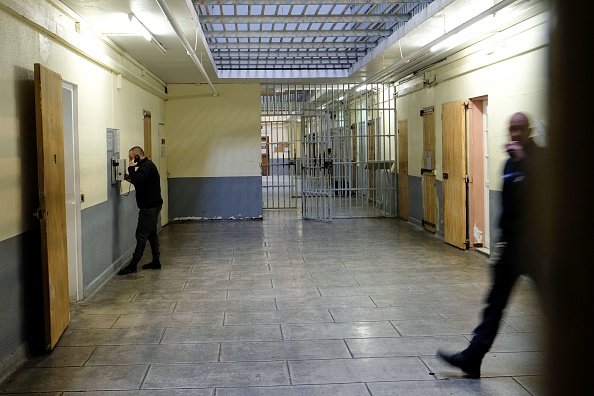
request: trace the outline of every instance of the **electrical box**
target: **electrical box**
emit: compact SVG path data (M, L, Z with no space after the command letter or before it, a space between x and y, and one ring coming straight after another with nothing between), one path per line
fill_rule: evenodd
M127 159L121 158L112 157L111 163L112 165L111 180L111 184L115 184L123 181L127 170Z

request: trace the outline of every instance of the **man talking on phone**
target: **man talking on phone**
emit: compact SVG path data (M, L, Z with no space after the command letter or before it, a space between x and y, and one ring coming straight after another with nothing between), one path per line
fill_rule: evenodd
M137 266L143 255L146 245L147 239L150 243L152 254L152 261L142 266L143 269L161 269L159 242L157 232L157 222L162 208L163 200L161 195L160 180L160 176L157 168L154 163L146 157L141 147L136 146L129 149L129 161L128 174L125 175L125 180L133 184L136 190L136 200L139 211L138 221L135 236L137 241L135 250L132 258L128 265L119 271L117 275L126 275L137 272Z
M491 347L497 335L503 313L515 283L521 274L527 274L537 280L540 270L538 266L542 259L538 253L530 253L535 246L542 251L543 245L536 246L538 239L531 239L536 230L530 227L537 223L530 221L535 215L531 210L535 199L533 188L543 173L542 149L537 146L533 140L528 116L522 112L512 114L509 123L510 141L504 146L509 155L504 167L502 197L502 210L500 220L502 252L492 267L492 281L481 323L474 329L474 334L467 348L457 353L447 353L439 349L436 355L447 363L460 369L470 378L480 378L482 360Z

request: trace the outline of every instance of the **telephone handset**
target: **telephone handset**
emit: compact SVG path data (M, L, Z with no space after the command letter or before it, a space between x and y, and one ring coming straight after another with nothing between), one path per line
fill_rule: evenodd
M137 155L134 157L134 161L137 165L140 161L140 159L139 155Z

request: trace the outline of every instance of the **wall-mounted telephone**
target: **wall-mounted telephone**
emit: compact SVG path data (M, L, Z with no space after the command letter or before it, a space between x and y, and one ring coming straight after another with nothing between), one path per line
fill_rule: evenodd
M124 181L124 179L127 169L127 160L114 157L112 157L111 162L112 165L111 184L115 184L118 182Z

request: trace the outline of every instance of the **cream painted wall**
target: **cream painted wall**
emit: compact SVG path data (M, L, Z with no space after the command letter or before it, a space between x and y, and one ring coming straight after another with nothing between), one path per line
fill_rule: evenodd
M191 85L174 84L168 86L169 99L166 103L166 109L168 122L167 129L168 170L171 178L198 177L259 176L261 155L260 148L260 84L220 84L216 86L219 96L214 97L208 85L195 86Z
M33 227L36 221L31 214L35 211L37 199L36 183L22 178L36 176L35 163L36 147L31 145L31 136L34 136L35 120L23 119L23 115L30 119L34 95L33 87L34 63L40 63L60 74L62 78L78 87L78 121L81 193L86 194L82 209L107 201L107 182L106 128L119 128L121 132L121 147L127 151L128 146L138 144L143 135L142 109L152 111L153 143L158 144L158 123L165 120L164 92L164 85L148 73L141 77L141 66L119 52L82 25L80 34L76 32L73 19L52 7L50 2L29 3L10 0L0 0L0 92L0 121L1 125L0 168L0 240L7 239ZM116 89L116 73L123 73L122 89Z
M510 117L515 111L524 111L531 115L533 123L540 120L547 126L547 80L548 34L547 25L542 22L543 16L538 16L531 27L510 37L485 51L477 46L452 57L453 61L425 71L436 77L437 85L427 88L422 87L423 72L418 78L407 83L411 90L398 96L396 102L398 120L408 120L409 175L420 177L423 139L423 121L418 111L426 107L435 106L436 120L436 169L437 179L441 181L442 147L441 103L488 95L489 105L489 165L488 174L490 182L490 189L500 191L502 187L501 173L504 162L508 157L502 147L508 139L507 125ZM404 83L395 88L400 93L407 89Z

